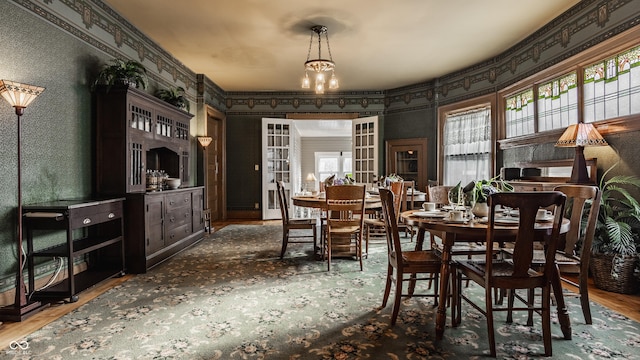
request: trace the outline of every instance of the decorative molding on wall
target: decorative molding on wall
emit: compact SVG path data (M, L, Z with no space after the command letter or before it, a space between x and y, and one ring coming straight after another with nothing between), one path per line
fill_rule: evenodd
M567 11L525 39L496 57L434 80L389 90L337 93L317 97L307 92L226 92L205 76L204 87L200 93L195 90L198 84L196 74L142 33L101 0L11 0L15 3L99 50L113 57L125 57L138 59L148 68L150 78L162 84L175 85L182 83L187 91L187 96L193 101L199 94L207 104L222 111L241 113L264 112L266 106L275 112L304 111L352 111L382 113L387 112L391 113L429 108L441 104L453 102L506 87L639 24L637 0L583 0Z

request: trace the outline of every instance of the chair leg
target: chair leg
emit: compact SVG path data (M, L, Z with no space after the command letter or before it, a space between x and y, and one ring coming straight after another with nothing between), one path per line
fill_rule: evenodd
M283 229L282 250L281 248L280 260L281 259L283 259L284 255L285 254L288 242L289 233L288 229Z
M589 300L587 280L587 276L581 273L579 281L579 289L581 305L586 324L591 325L592 323L592 318L590 309Z
M396 285L395 290L395 295L393 309L392 313L391 326L395 326L400 306L402 297L403 279L403 274L398 271L396 271L395 281Z
M461 322L461 277L456 271L452 273L452 288L451 307L452 327L457 327Z
M533 326L533 309L535 298L535 292L534 288L532 288L527 290L527 305L529 309L528 312L527 326Z
M393 266L389 265L388 264L387 276L384 294L383 297L382 307L385 308L390 294L391 284L393 281Z
M511 289L510 289L508 290L507 291L508 305L507 318L506 322L509 323L513 323L513 309L515 297L515 290Z
M330 271L331 261L331 237L329 234L326 236L327 244L327 256L328 268L327 266L328 271Z
M542 288L542 328L544 347L545 356L552 356L552 344L551 333L550 304L550 285L546 285L548 286Z
M494 328L493 315L493 304L492 293L493 289L489 287L485 288L486 304L486 314L487 328L488 340L490 347L490 354L492 357L496 357L495 330Z

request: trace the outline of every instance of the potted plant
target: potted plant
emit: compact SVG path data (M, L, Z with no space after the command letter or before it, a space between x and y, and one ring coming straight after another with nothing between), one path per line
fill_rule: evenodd
M636 292L638 288L638 281L635 272L638 261L638 250L640 242L640 203L629 191L629 187L640 193L640 179L633 176L618 175L605 180L607 170L600 181L599 187L602 193L600 208L593 241L590 268L596 287L604 290L627 294Z
M473 205L472 211L475 216L484 217L488 215L488 211L487 202L489 195L499 192L513 191L513 186L503 180L498 176L490 179L477 180L473 186L468 185L464 188L466 189L470 188L469 193L470 200Z
M93 85L93 88L98 85L107 85L108 89L112 86L117 84L131 86L138 88L146 89L146 81L147 79L145 67L140 63L134 60L124 60L116 58L112 60L112 65L105 65L99 73Z
M179 86L174 88L164 89L159 89L156 93L156 97L177 107L188 112L190 108L188 100L185 96L185 89Z

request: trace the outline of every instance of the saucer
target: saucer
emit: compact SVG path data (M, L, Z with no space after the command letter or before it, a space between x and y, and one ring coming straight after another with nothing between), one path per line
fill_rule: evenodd
M468 220L467 219L455 220L450 219L446 219L445 221L446 223L459 224L463 224L468 222Z
M422 217L443 218L449 215L448 214L448 213L436 210L434 211L417 211L413 213L414 216L421 217Z

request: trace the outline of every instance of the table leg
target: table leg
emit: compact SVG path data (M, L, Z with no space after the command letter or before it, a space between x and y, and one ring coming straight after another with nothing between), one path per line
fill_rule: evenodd
M556 300L557 306L557 310L558 318L565 340L571 340L572 336L572 332L571 328L570 319L566 305L564 301L562 286L561 281L559 267L555 265L556 270L552 279L551 283Z
M416 245L415 250L418 251L422 250L423 242L424 244L425 232L426 232L424 228L420 226L418 230L416 241ZM417 274L413 273L412 275L411 273L408 289L408 293L411 297L412 296L414 292L416 284L416 280Z
M441 269L440 272L440 279L439 300L436 317L436 340L442 340L446 321L447 301L447 297L449 293L449 282L451 268L450 267L451 254L452 246L455 240L455 234L443 233L441 237L443 245Z
M418 229L418 233L417 233L415 250L418 251L422 250L426 231L422 226L419 226Z

